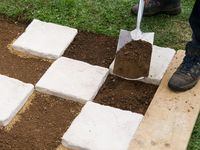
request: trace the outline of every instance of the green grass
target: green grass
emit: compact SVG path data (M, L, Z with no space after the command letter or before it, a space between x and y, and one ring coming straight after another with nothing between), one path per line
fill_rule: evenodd
M199 116L196 123L195 128L194 128L192 136L188 147L188 150L200 150L200 114Z
M0 0L0 14L1 14L17 19L25 21L30 21L34 18L40 19L44 21L48 21L77 28L81 30L104 34L117 37L120 29L133 30L135 27L135 17L131 15L130 10L132 5L136 3L136 0ZM177 16L159 15L152 17L144 18L142 24L142 31L146 32L149 31L155 31L155 44L160 46L169 47L176 49L184 49L186 42L190 40L191 35L191 31L188 23L188 19L194 2L196 0L182 0L182 7L183 9L181 14ZM189 147L190 150L196 150L200 149L200 116L194 130Z

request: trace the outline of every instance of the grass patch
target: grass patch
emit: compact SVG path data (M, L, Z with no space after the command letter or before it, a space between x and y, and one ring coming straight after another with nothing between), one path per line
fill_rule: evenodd
M77 28L81 30L99 33L118 37L120 29L133 30L135 27L135 17L131 15L130 10L132 6L136 3L136 0L0 0L0 14L8 16L18 20L30 21L34 18L40 19L40 20L52 22ZM142 22L142 31L146 32L149 31L155 31L155 44L160 46L169 47L176 49L184 49L186 42L190 40L191 36L191 30L188 23L188 19L193 5L196 0L183 0L182 3L182 13L177 16L159 15L152 17L144 18ZM200 150L200 117L199 117L194 130L188 150Z
M197 120L195 128L194 128L192 136L188 147L188 150L200 150L200 114Z

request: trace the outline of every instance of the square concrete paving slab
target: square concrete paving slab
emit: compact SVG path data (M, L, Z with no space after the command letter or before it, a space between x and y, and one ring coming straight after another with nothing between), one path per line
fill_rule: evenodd
M23 106L28 98L32 93L34 89L34 86L30 84L24 83L18 80L1 75L0 76L0 93L1 91L0 98L0 126L6 126L12 119L16 114Z
M56 59L62 56L62 55L67 48L73 40L78 32L77 29L72 28L51 23L43 22L39 20L34 19L31 24L27 27L24 33L14 42L12 46L15 50L23 52L45 58L52 59Z
M110 71L106 68L91 65L87 63L76 60L70 59L65 57L61 57L52 64L51 66L43 76L38 82L36 85L36 90L63 98L81 102L82 103L93 100L100 88L105 81L109 72Z
M160 82L169 65L175 54L175 50L170 48L166 48L160 47L153 45L153 48L151 61L149 73L149 76L144 78L138 79L143 82L152 84L157 85L159 85ZM110 73L113 74L114 62L114 60L110 66Z
M131 139L139 125L143 117L144 116L139 114L125 111L107 106L105 106L91 102L88 102L83 108L81 112L72 123L71 125L64 135L62 139L62 143L65 147L74 149L75 150L127 150Z

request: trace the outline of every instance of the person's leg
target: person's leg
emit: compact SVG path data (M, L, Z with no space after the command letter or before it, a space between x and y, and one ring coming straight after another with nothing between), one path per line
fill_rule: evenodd
M155 15L159 13L163 13L171 15L176 15L180 13L181 11L181 7L180 0L150 0L149 3L146 4L144 10L144 16L150 16ZM132 9L132 13L137 14L138 10L138 5L135 5Z
M196 2L193 9L189 20L190 24L191 27L193 32L192 41L193 45L199 45L200 47L200 0L196 0Z
M199 79L200 75L200 0L196 0L194 7L189 20L193 33L192 40L186 44L186 54L182 63L176 71L172 76L168 84L169 88L175 91L184 91L190 89L195 86Z

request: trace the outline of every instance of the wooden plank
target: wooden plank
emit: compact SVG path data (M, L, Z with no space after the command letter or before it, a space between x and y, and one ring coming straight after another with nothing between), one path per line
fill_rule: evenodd
M146 114L137 131L130 145L129 150L184 150L186 149L193 129L200 110L200 82L192 89L188 91L184 92L171 92L167 85L170 78L173 73L182 61L184 55L184 51L178 51L166 73L148 109Z
M61 144L55 149L58 150L71 150L67 148L66 148Z

